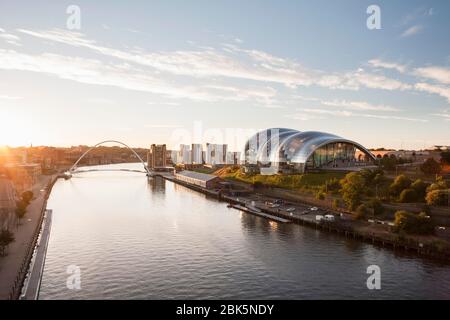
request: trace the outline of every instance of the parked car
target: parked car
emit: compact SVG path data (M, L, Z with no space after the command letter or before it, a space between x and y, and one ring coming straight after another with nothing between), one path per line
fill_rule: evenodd
M288 208L285 210L288 212L292 212L296 210L296 208L292 207Z
M316 211L319 209L316 207L311 207L310 210L312 211Z

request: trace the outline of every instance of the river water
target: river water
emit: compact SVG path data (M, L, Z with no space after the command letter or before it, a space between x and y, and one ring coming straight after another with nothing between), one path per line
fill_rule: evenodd
M53 222L39 299L302 299L407 299L411 298L450 299L450 266L436 261L396 252L294 224L281 224L228 208L225 203L208 198L204 195L160 178L147 179L144 174L125 172L92 172L75 175L71 180L60 180L55 184L47 206L53 210ZM367 268L371 265L378 265L381 270L381 290L367 289ZM107 165L106 168L141 168L138 164Z

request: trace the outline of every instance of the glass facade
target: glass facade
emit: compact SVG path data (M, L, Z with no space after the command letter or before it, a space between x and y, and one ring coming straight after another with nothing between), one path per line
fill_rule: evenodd
M362 160L367 162L375 159L369 151L359 144L332 134L314 131L301 132L296 130L283 128L272 128L260 132L255 135L246 143L245 150L245 164L248 168L252 167L252 171L259 167L261 171L272 168L266 172L285 172L290 171L299 172L303 172L308 169L314 169L328 167L333 168L347 166L356 165L358 161L355 157L356 151L359 150L365 155Z

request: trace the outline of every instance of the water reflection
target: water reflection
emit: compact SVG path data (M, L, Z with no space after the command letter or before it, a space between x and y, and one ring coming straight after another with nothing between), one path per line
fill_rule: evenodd
M118 172L110 173L85 173L67 181L61 180L57 182L49 200L49 207L54 210L53 224L40 295L41 299L62 298L85 299L105 298L130 299L199 299L218 298L253 299L364 298L449 298L450 278L449 267L430 260L416 258L298 225L278 223L226 207L226 203L217 201L190 189L159 178L149 179L139 174ZM375 292L366 289L366 269L369 264L378 264L382 270L382 290ZM67 290L67 266L74 264L82 269L82 291Z

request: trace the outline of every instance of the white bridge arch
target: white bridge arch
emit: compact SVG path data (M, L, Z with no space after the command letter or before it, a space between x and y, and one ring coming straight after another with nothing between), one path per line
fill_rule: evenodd
M106 140L98 143L91 147L80 156L80 157L73 165L69 170L70 174L74 173L77 168L78 163L90 152L97 147L104 144L109 143L113 143L121 145L125 147L131 151L140 161L144 167L145 172L150 175L150 172L146 164L136 151L123 142L116 140ZM99 171L101 170L97 170L93 169L94 170L82 170L85 171ZM124 171L137 171L135 170L121 170Z

